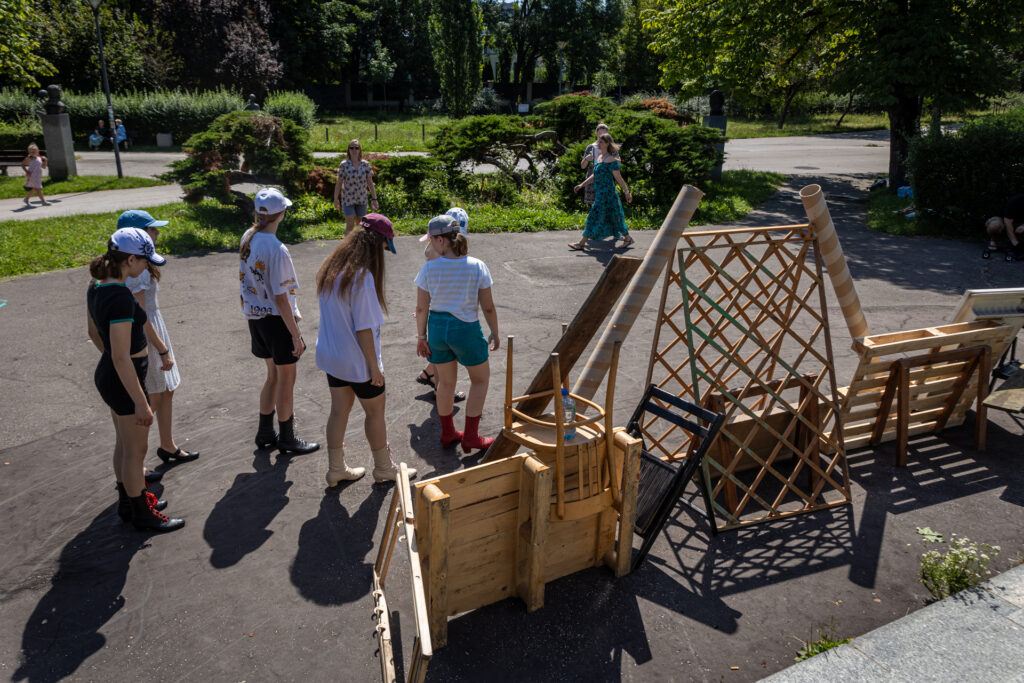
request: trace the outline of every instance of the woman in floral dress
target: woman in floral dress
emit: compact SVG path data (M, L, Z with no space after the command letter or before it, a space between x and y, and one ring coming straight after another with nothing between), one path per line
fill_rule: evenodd
M334 207L343 213L346 223L345 235L347 235L357 221L367 214L367 194L372 194L372 207L375 212L379 208L373 178L373 173L370 163L362 158L361 146L358 140L353 139L349 143L345 159L338 168L336 185L334 191Z
M588 214L583 235L580 241L568 245L571 250L584 250L588 239L602 240L610 236L615 240L621 236L623 248L633 244L634 240L628 233L622 206L615 189L616 184L622 187L627 202L631 203L632 196L620 172L620 161L618 155L618 149L609 133L604 133L598 138L599 156L594 165L594 174L575 187L573 191L578 192L592 182L595 188L595 201Z

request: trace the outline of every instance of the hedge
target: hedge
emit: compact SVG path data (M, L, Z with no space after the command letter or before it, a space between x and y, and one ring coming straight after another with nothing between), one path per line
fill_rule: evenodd
M41 148L45 148L41 125L37 120L24 119L13 123L0 123L0 149L9 150L27 150L28 144L34 142Z
M136 141L143 144L155 144L156 133L171 133L176 141L180 143L197 133L204 131L222 114L243 109L246 103L240 92L221 89L212 91L196 92L180 90L162 90L116 94L111 95L115 116L123 121L126 128L135 135ZM99 119L107 119L106 96L100 92L81 94L65 91L62 96L70 118L74 138L83 145ZM308 129L316 122L316 105L302 93L276 92L269 95L265 104L268 112L278 116L289 118ZM37 116L38 104L36 98L21 90L3 88L0 92L0 121L13 122Z
M997 214L1009 197L1020 192L1024 181L1024 108L1018 108L1004 113L991 115L966 124L959 131L935 137L921 136L912 141L907 161L919 224L930 232L942 235L977 240L984 235L983 223L987 218Z

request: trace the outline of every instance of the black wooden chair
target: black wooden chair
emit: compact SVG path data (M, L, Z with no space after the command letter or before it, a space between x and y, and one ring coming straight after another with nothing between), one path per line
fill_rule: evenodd
M685 459L675 462L667 462L648 451L645 442L641 457L636 515L634 532L643 539L640 550L633 558L632 569L636 570L642 562L679 501L708 518L712 534L718 533L712 516L713 512L710 495L702 477L697 477L700 491L706 505L704 509L681 497L687 485L699 473L704 456L717 436L725 416L701 408L662 390L650 384L626 427L627 432L634 437L643 438L641 421L648 414L672 423L693 436Z

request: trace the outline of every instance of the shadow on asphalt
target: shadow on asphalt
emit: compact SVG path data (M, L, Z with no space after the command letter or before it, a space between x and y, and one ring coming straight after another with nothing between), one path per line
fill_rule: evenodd
M226 493L214 506L206 520L203 533L204 539L211 548L210 564L215 568L222 569L235 565L248 554L257 551L274 533L267 528L277 515L288 503L288 491L292 484L287 478L287 469L290 463L290 457L278 455L273 465L270 457L274 450L258 449L254 451L253 472L240 472Z
M374 546L374 538L381 507L392 494L392 486L374 485L368 495L351 516L342 504L339 496L347 484L325 489L317 516L303 523L299 533L298 549L290 570L291 581L305 599L324 606L339 605L357 600L369 593L372 586L373 557L368 563L366 557Z
M150 534L141 534L122 522L116 516L116 504L108 507L61 549L56 572L51 579L51 587L35 607L23 630L21 650L21 664L11 677L15 681L56 681L72 675L88 657L105 647L108 639L99 631L125 607L125 598L122 593L132 560L136 553L148 545ZM111 488L111 498L116 495Z

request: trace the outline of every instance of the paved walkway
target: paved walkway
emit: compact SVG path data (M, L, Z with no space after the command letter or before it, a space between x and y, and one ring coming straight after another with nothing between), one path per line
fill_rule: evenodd
M957 594L872 631L846 644L792 666L764 680L773 683L818 683L822 681L864 682L891 681L1024 681L1024 565L1020 565L972 589Z
M0 200L0 220L14 220L27 221L52 217L102 213L144 207L151 207L181 201L183 192L177 184L141 188L62 194L47 197L50 206L41 206L34 197L30 206L26 206L21 198Z

